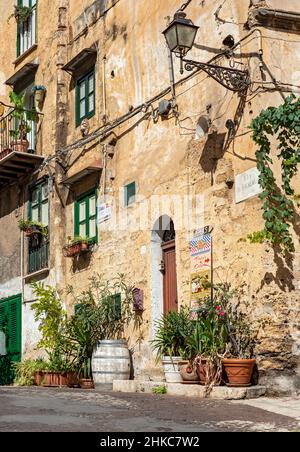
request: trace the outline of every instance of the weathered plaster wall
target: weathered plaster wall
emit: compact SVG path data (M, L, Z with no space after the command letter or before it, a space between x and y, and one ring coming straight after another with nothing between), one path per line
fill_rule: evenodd
M60 183L64 173L56 174L58 194L51 195L51 283L71 284L79 291L88 286L88 279L96 270L109 279L121 271L138 287L144 290L145 300L144 322L140 332L128 332L134 355L136 376L153 378L157 376L148 340L153 332L153 320L160 310L159 283L154 274L159 258L153 239L154 224L162 213L175 219L179 299L181 303L188 303L190 266L188 243L194 229L210 223L214 226L215 280L228 280L236 287L243 286L245 301L251 304L250 314L254 320L264 319L264 327L260 329L257 351L262 381L286 391L299 391L300 353L299 320L299 245L297 228L294 235L297 245L294 263L284 262L269 246L251 245L240 242L241 238L263 226L258 197L236 205L233 189L229 189L226 182L234 181L236 175L255 166L255 148L250 138L248 127L250 122L263 108L281 103L284 94L266 90L276 78L278 89L298 89L294 85L299 85L300 46L298 34L263 28L260 32L245 29L250 1L228 0L219 11L222 2L194 1L185 12L200 28L191 57L206 62L219 55L224 38L229 34L242 43L235 48L234 59L238 68L249 67L253 84L243 105L236 94L231 93L201 72L187 80L181 79L177 59L175 65L176 91L179 117L154 121L150 114L141 113L114 130L117 143L114 157L108 162L115 175L114 180L107 179L106 189L114 199L114 207L123 226L112 230L113 219L105 227L100 225L99 246L89 261L85 260L75 264L63 258L61 249L68 235L73 235L74 193L82 193L95 184L93 177L86 179L68 194ZM38 57L40 64L36 78L37 83L47 85L47 96L45 101L41 153L50 155L65 142L71 144L82 136L80 130L75 128L74 83L69 75L63 76L60 66L70 60L85 48L98 44L96 115L90 122L91 132L128 112L130 106L136 107L148 101L169 86L168 53L161 33L181 3L177 0L159 1L132 0L113 2L96 2L96 10L93 1L39 2L39 47L16 67ZM237 136L224 153L204 138L195 140L197 122L200 116L208 114L219 137L228 138L227 120L236 118L240 123ZM87 145L71 151L66 159L70 165L69 176L103 156L99 138ZM175 204L144 214L149 224L129 231L125 221L127 216L133 216L143 208L143 200L155 201L155 197L178 195ZM196 224L182 226L176 215L177 202L185 195L199 197L201 207ZM124 210L122 186L135 180L138 188L138 202ZM36 330L27 307L24 312L25 326L24 351L36 340ZM9 47L5 57L0 50L1 70L4 80L13 73L14 49ZM268 0L268 6L299 12L300 7L296 1L279 2ZM12 22L0 29L0 37L12 43L15 30ZM82 21L83 8L88 8L86 30ZM264 68L260 70L259 51L262 47ZM64 20L58 21L58 7L63 8ZM227 57L220 57L219 64L228 65ZM104 173L101 179L99 194L103 193ZM72 301L67 298L68 310L72 312ZM12 255L5 250L5 259L10 260ZM0 230L4 224L5 218L0 218ZM258 6L266 2L251 1Z
M222 158L215 160L215 147L207 149L204 140L194 140L197 119L206 112L206 106L211 105L209 114L219 134L228 134L225 125L227 119L233 119L238 114L239 98L226 90L202 73L177 86L177 100L181 129L175 120L153 122L150 117L136 125L141 115L115 130L118 140L115 156L110 164L114 169L116 178L110 187L120 219L141 209L143 198L150 199L152 195L204 195L204 213L197 224L198 228L208 223L214 225L215 255L215 280L230 280L234 286L244 286L245 301L250 302L253 319L265 318L265 325L261 332L258 346L259 362L262 377L271 375L274 386L279 382L281 387L296 390L299 386L299 375L297 369L299 365L299 285L297 272L292 272L268 247L242 243L238 240L263 225L258 198L236 205L234 191L227 188L226 181L234 180L234 176L255 166L255 148L249 137L248 124L265 106L282 102L282 95L275 93L255 92L262 80L258 56L261 45L259 32L254 32L236 49L236 59L247 67L248 55L252 55L250 62L251 77L256 83L243 108L238 136ZM160 2L131 2L129 9L127 3L121 1L74 43L70 42L70 55L92 44L98 36L101 43L99 57L100 61L106 55L107 118L112 120L127 112L130 105L135 107L153 97L169 85L167 52L161 32L166 26L165 17L172 15L178 6L178 1ZM87 283L87 279L94 270L103 272L108 279L120 270L145 292L144 323L141 334L147 340L153 326L157 285L153 279L153 258L152 228L159 215L150 220L146 230L105 232L100 225L99 246L88 268L74 269L70 263L66 275L68 281L80 290ZM228 1L219 13L219 21L214 16L218 6L205 2L188 6L187 14L201 27L191 58L207 61L216 56L226 35L232 34L237 42L247 36L242 24L246 23L249 3ZM265 67L265 81L271 81L270 73L279 81L292 84L295 80L299 57L297 36L273 30L262 30ZM188 303L190 262L188 244L192 231L181 228L176 222L179 299ZM149 361L151 354L146 342L139 346L134 335L130 342L135 351L136 375L153 375L153 366ZM135 206L123 210L119 197L119 189L135 179L141 200ZM72 100L69 98L71 119L68 137L69 144L78 137L72 126L74 121ZM73 231L73 204L67 208L67 231ZM71 18L80 13L80 4L72 2ZM174 208L165 207L161 214L175 215ZM279 64L283 54L290 64ZM180 79L177 62L175 62L176 80ZM296 253L294 268L298 267L299 254ZM102 93L99 92L98 105L102 105ZM101 148L97 145L94 151L101 155ZM226 59L222 58L219 63L226 64ZM241 52L245 58L237 58ZM99 111L97 121L102 119Z

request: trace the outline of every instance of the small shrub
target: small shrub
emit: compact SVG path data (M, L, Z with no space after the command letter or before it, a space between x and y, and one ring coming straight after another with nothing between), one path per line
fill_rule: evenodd
M154 394L167 394L167 387L164 385L163 385L156 387L152 388L153 395Z

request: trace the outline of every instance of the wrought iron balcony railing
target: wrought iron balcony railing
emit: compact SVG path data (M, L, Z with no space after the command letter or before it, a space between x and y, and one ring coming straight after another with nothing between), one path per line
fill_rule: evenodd
M34 113L36 115L37 121L32 121L32 111L26 110L24 111L26 119L26 124L27 134L22 136L22 126L15 114L15 110L11 109L4 117L0 118L0 160L5 157L10 153L14 151L19 152L24 152L34 154L36 153L37 135L37 125L39 121L40 114Z

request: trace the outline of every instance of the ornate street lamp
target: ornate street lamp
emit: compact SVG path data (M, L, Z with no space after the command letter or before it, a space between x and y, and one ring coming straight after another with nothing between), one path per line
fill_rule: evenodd
M246 91L249 85L250 80L248 71L244 71L232 68L228 68L212 64L199 62L185 59L185 57L192 48L194 44L199 27L195 26L192 21L186 18L186 14L182 11L176 12L172 22L163 33L170 51L180 58L181 62L180 73L184 74L184 67L187 71L191 71L195 68L200 68L222 85L230 90L239 92Z

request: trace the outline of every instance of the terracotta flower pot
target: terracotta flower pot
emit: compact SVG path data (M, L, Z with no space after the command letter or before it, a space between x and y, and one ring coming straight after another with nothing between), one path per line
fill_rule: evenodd
M70 388L75 388L79 387L79 379L76 373L74 372L69 372L67 375L67 386Z
M87 242L83 242L81 245L81 250L84 251L88 251L89 249L89 244Z
M72 258L77 256L80 255L82 249L82 245L81 244L77 244L75 245L70 245L65 247L64 249L64 253L65 257L69 257Z
M180 366L180 374L182 378L183 382L199 382L199 377L197 371L197 370L194 366L189 363L188 363Z
M253 372L254 367L256 363L256 359L224 359L223 362L224 368L229 381L228 386L239 387L246 387L251 385L251 380Z
M197 373L199 377L200 381L200 384L205 386L211 384L211 381L215 379L217 374L217 367L208 362L206 359L202 359L197 365ZM221 383L221 381L217 381L216 380L215 385L219 386Z
M29 142L27 139L16 139L11 143L12 149L13 151L18 152L27 152L30 143Z
M94 389L94 383L92 379L80 379L79 385L80 383L80 388L83 389L89 390Z
M35 372L34 377L34 384L37 386L41 386L45 375L45 372L41 371L37 371L39 372Z
M60 387L67 387L68 385L68 374L66 373L61 373L60 376Z
M28 228L24 230L24 233L26 237L30 238L33 234L33 230L32 228Z
M46 372L42 381L42 386L49 387L59 387L60 385L60 373L56 372Z

